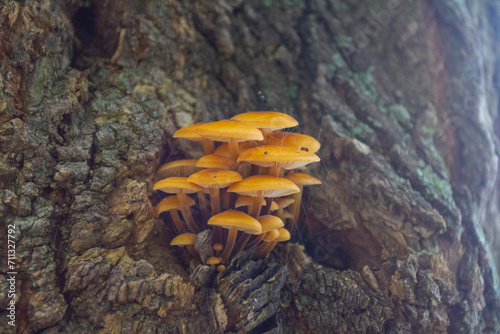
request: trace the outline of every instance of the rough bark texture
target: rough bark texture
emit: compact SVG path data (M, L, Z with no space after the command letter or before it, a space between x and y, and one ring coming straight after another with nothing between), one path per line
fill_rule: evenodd
M29 0L17 2L0 1L0 217L16 229L17 310L15 330L21 333L218 333L248 330L273 333L500 333L500 288L496 266L500 265L500 189L497 177L500 122L498 118L500 6L495 0L468 1L254 0L143 1ZM243 259L208 286L191 278L184 254L168 247L169 230L153 218L150 201L155 170L160 162L201 153L199 146L170 138L177 128L196 122L223 119L248 110L279 110L298 118L301 130L320 139L322 163L310 169L324 184L306 198L300 235L296 234L295 243L279 248L266 262ZM0 333L12 331L6 320L7 294L0 294ZM2 256L0 290L8 290L6 256ZM7 227L0 231L3 253L7 254Z

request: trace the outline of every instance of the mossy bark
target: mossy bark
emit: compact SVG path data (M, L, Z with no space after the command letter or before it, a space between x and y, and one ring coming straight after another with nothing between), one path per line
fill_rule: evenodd
M299 333L494 333L500 330L500 286L496 268L500 263L500 197L498 180L499 90L498 50L500 6L495 0L474 1L323 1L277 0L175 1L6 0L0 2L0 218L16 228L16 330L21 333L144 333L152 331L179 333L241 331ZM167 246L173 231L152 216L154 172L159 164L182 156L198 157L203 149L196 144L171 138L177 129L195 122L224 119L249 110L277 110L294 116L300 122L299 131L315 136L322 144L321 161L309 170L323 182L304 198L298 245L278 246L266 267L262 262L238 263L226 280L208 284L189 279L187 255ZM0 232L3 249L0 289L7 292L7 227ZM6 320L7 293L0 294L0 332L12 331ZM241 268L255 268L250 276Z

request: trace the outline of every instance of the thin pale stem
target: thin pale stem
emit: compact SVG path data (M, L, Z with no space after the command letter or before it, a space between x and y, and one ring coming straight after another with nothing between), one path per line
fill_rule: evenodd
M233 249L237 235L238 231L237 229L229 229L228 232L226 244L224 250L221 255L222 259L225 264L227 260Z
M252 212L251 216L257 220L260 215L260 213L262 205L261 200L262 202L262 197L257 196L259 197L253 197Z
M205 156L206 155L213 154L215 150L214 147L214 142L211 140L204 139L202 142L204 151Z
M300 191L299 192L292 195L292 197L295 201L293 204L292 213L293 217L291 220L290 232L295 231L293 230L297 227L300 214L301 199L302 197L303 191L303 187L302 185L298 185Z
M191 255L196 258L198 258L198 254L195 249L193 245L186 245L186 248Z
M256 257L262 258L269 254L274 248L276 246L277 242L278 241L271 241L268 246L260 251L257 251L256 255L258 256Z
M197 233L201 232L200 228L198 226L195 222L191 212L189 208L185 203L186 203L187 195L183 193L178 193L177 195L179 202L179 208L186 223L186 224L191 231L193 233Z
M280 177L281 171L281 167L275 166L270 166L269 169L269 175L272 176L276 177Z
M208 202L206 197L204 193L200 191L199 193L198 191L198 202L200 206L202 217L203 223L203 227L205 227L210 215L208 208Z
M269 215L271 211L271 207L272 205L273 199L269 197L270 198L266 198L266 204L263 215Z
M251 234L244 233L242 237L240 238L236 244L235 249L235 254L240 251L244 249L248 242L251 237Z
M258 245L262 240L265 237L266 233L263 233L259 235L251 241L247 243L245 249L249 249L254 247Z
M219 189L217 188L211 188L210 191L211 208L212 212L212 216L216 215L216 214L220 213L220 208L219 193Z
M229 141L228 144L230 159L235 162L237 161L239 154L239 149L238 142L234 141Z
M179 235L180 234L187 232L176 209L171 209L173 210L169 210L169 213L176 229Z
M250 175L259 175L260 173L260 166L252 164L251 167L250 171Z

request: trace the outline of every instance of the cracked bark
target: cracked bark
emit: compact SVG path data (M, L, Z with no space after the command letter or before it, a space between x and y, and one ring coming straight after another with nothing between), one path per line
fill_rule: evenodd
M23 333L72 332L76 333L217 332L250 330L274 333L429 333L494 333L500 331L499 277L495 267L500 265L498 159L498 88L497 43L500 6L492 0L464 4L460 1L229 1L32 1L0 3L0 215L7 224L16 224L17 278L17 331ZM184 253L171 249L166 241L172 235L168 224L154 220L151 210L153 175L159 163L182 156L202 154L198 145L172 140L173 131L194 122L222 119L243 111L274 109L294 115L302 125L299 130L319 137L322 162L310 170L324 185L306 196L300 237L295 235L295 243L277 248L270 262L246 262L231 269L230 282L218 280L208 287L192 282ZM6 323L7 295L0 294L1 333L12 330ZM2 256L1 290L6 291L6 256ZM0 233L3 246L7 236L5 227ZM250 277L243 268L254 268Z

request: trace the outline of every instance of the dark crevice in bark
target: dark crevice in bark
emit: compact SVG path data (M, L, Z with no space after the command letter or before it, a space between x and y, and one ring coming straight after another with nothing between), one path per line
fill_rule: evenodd
M62 322L70 322L72 315L71 300L69 292L64 291L66 284L66 262L65 257L67 253L64 230L68 225L69 214L67 210L64 213L54 218L55 224L54 239L53 243L55 252L54 251L55 263L55 272L56 276L55 281L62 296L63 296L67 306ZM68 203L68 208L70 205L72 201Z
M95 160L98 150L96 134L95 132L93 135L92 143L89 151L90 157L87 163L89 170L89 171L85 178L84 183L84 184L89 185L95 165Z
M94 4L87 7L83 7L77 10L72 17L72 21L75 33L75 49L72 60L72 66L78 69L82 69L83 64L80 60L81 56L89 52L91 48L96 47L94 42L97 32L95 19L96 9Z

